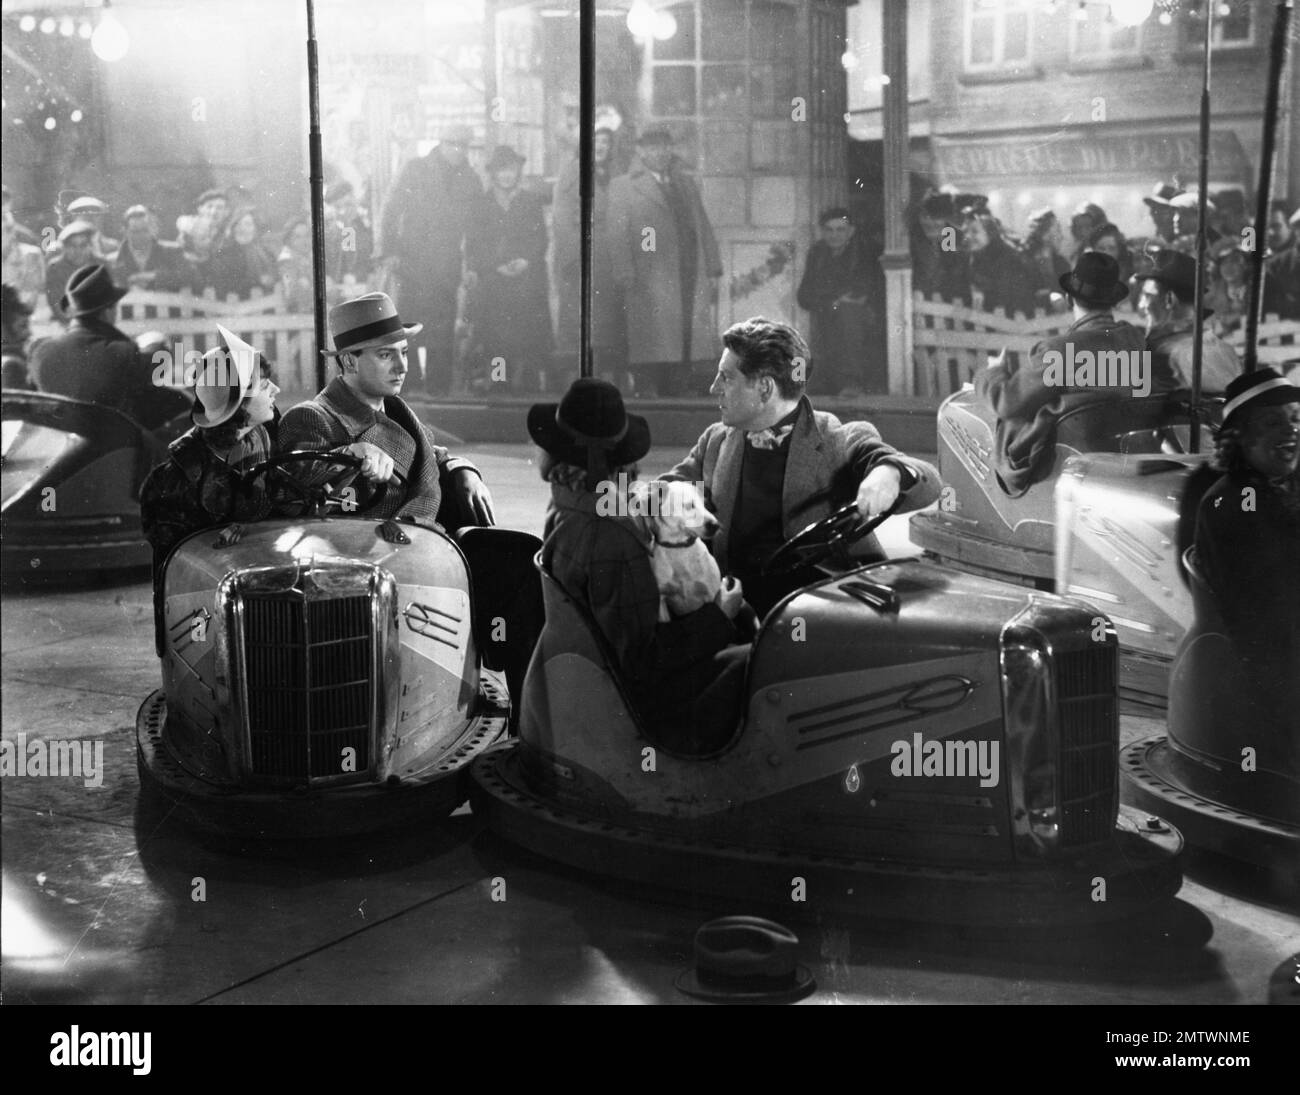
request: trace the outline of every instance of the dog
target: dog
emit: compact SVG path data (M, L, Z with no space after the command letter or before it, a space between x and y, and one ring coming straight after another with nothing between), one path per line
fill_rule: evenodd
M707 510L699 486L691 482L658 480L649 482L637 481L630 486L632 503L645 518L653 537L650 551L652 567L660 594L659 621L664 622L691 613L717 598L723 581L718 565L702 539L713 536L720 526L715 516Z

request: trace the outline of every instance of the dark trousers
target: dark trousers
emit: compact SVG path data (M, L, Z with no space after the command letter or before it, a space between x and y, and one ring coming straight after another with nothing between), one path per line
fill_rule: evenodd
M438 284L414 272L399 274L396 302L399 314L405 324L423 323L423 330L409 340L408 350L411 372L418 374L420 347L425 350L425 373L423 387L425 393L432 396L443 396L449 393L452 383L455 348L455 329L457 314L457 287Z
M744 714L744 683L751 644L738 644L724 648L697 666L681 690L688 698L675 704L663 696L648 714L647 722L654 738L667 749L696 756L712 753L724 747L732 738Z

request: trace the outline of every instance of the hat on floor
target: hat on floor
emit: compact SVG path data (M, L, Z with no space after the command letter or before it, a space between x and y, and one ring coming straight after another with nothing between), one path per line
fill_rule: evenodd
M321 349L322 355L335 356L345 353L356 353L366 349L400 343L424 330L421 323L403 325L392 299L384 293L373 292L335 305L329 312L329 323L334 349Z
M682 972L674 982L682 992L704 999L729 1003L794 1001L806 995L816 987L808 968L796 962L798 939L792 931L773 921L751 916L727 916L701 925L694 938L695 967Z

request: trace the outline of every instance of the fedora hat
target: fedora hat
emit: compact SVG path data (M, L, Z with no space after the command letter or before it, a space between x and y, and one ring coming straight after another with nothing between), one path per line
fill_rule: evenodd
M1127 297L1129 290L1121 279L1119 266L1115 259L1103 252L1084 252L1079 257L1073 269L1059 277L1059 284L1064 292L1086 304L1098 306L1112 306Z
M251 394L257 375L258 350L221 325L217 326L221 344L203 354L195 387L195 403L190 417L196 427L212 428L220 425L232 417L245 399Z
M1263 368L1243 374L1231 381L1225 390L1222 423L1223 428L1238 424L1231 420L1246 408L1253 406L1274 406L1300 402L1300 388L1271 368Z
M126 295L129 289L114 286L108 267L100 262L79 267L69 278L59 304L61 310L70 317L74 317L91 314L114 305Z
M486 165L486 171L490 173L506 167L513 167L522 165L527 159L511 147L506 145L498 145L494 149Z
M385 293L373 292L335 305L329 312L329 323L334 349L322 349L320 353L330 356L337 356L344 353L356 353L369 348L395 344L419 333L424 327L419 323L404 326L391 299Z
M1151 195L1143 198L1143 202L1151 208L1172 208L1172 199L1182 192L1180 188L1170 183L1157 183L1154 187Z
M528 431L534 442L546 452L565 463L588 469L589 475L599 479L603 470L636 462L649 451L651 443L648 425L644 418L627 412L620 392L612 383L595 378L579 378L573 382L559 403L536 404L530 408L527 420Z
M751 916L727 916L701 925L694 938L694 967L679 974L675 984L682 992L704 999L728 1003L793 1001L805 996L816 987L808 968L796 962L798 939L792 931L773 921Z

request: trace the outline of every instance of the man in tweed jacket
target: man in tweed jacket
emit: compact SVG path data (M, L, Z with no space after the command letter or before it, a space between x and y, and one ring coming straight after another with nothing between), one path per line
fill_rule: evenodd
M384 499L370 512L379 517L431 521L437 519L445 496L457 506L456 514L443 513L442 524L455 528L465 524L493 525L492 499L476 468L468 461L451 457L399 395L408 371L407 336L420 332L421 324L403 326L389 297L375 292L334 307L329 316L335 351L322 351L338 357L342 374L330 382L315 398L291 408L281 420L277 449L282 452L296 449L346 451L363 459L362 476L374 482L387 482L395 470L406 480L403 490L391 485ZM294 469L298 477L311 481L311 476Z
M780 598L821 575L809 567L782 578L765 578L761 567L778 547L801 529L852 502L866 519L881 514L899 502L899 513L923 508L937 499L941 482L934 466L896 451L869 422L840 422L834 415L814 410L803 391L814 364L803 338L790 326L758 317L733 325L722 335L725 348L710 392L719 397L721 421L708 427L687 457L664 477L699 482L722 527L711 548L723 571L740 579L747 600L762 617ZM855 545L854 554L866 558L884 557L874 534Z

